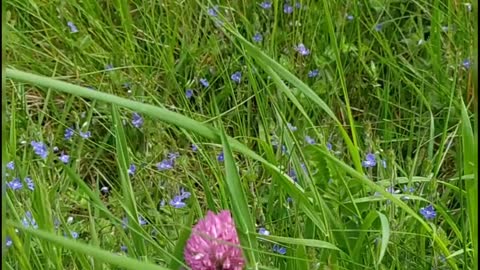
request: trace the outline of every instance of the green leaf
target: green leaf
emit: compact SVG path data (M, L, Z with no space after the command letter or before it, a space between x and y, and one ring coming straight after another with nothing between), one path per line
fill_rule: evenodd
M381 241L380 252L379 257L376 263L377 267L381 262L385 254L386 250L387 249L390 235L390 229L389 222L386 216L383 214L377 211L377 213L380 219L381 223L381 228L382 236Z

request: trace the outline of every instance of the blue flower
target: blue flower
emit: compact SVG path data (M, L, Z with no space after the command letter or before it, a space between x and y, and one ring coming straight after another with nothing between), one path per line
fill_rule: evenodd
M8 248L12 246L13 242L10 236L7 235L6 238L6 247Z
M180 156L178 152L170 152L172 153L168 153L167 157L171 160L174 160Z
M27 188L31 190L32 191L33 191L35 186L32 179L28 177L27 177L23 180L26 182L27 186Z
M289 203L293 203L293 199L291 197L287 197L286 202Z
M262 35L261 34L257 32L253 37L253 41L257 42L258 43L262 41L263 39Z
M436 216L436 212L433 206L434 205L428 205L427 207L421 208L419 212L423 215L425 219L430 220L435 218Z
M74 135L74 131L73 128L70 127L66 129L65 132L64 137L66 140L70 140L73 136Z
M142 226L146 225L147 223L147 221L141 216L139 216L138 219L139 224Z
M349 15L347 14L346 16L347 20L351 21L355 18L354 17L353 15Z
M315 69L308 72L308 77L311 78L317 77L319 74L319 70L317 69Z
M332 145L329 141L328 143L327 141L326 146L329 151L332 151L333 146Z
M296 2L295 5L296 8L299 9L301 8L301 3L300 2Z
M217 156L217 160L220 162L223 162L224 160L224 153L222 152Z
M271 9L272 5L272 2L268 1L265 1L261 3L260 6L264 9Z
M471 63L469 59L465 59L462 63L462 65L465 69L469 69L471 65Z
M191 89L187 89L185 93L186 98L189 99L193 96L193 91Z
M72 33L76 33L78 32L78 28L76 26L73 22L69 21L68 23L67 21L67 25L70 29L71 34Z
M298 181L297 175L294 169L290 169L287 174L288 174L289 177L293 179L292 180L295 182L299 182Z
M231 78L234 82L239 83L241 82L242 75L243 74L239 71L236 72L231 75Z
M6 168L10 170L14 170L15 167L14 162L15 161L11 161L6 164Z
M48 155L48 150L46 145L42 142L40 142L32 141L31 144L35 153L36 154L42 158L42 159L46 159Z
M69 157L70 159L69 155L62 153L60 157L59 156L60 161L61 161L65 164L67 164L69 161Z
M12 181L8 182L7 183L7 187L15 191L16 190L20 190L23 186L23 185L20 179L18 178L14 178Z
M113 70L113 68L114 68L112 64L110 63L111 64L107 64L105 67L106 70L109 71Z
M216 4L213 8L209 8L207 11L210 16L217 17L218 7Z
M156 165L158 170L162 171L172 169L173 167L173 160L165 159L161 161L161 162Z
M208 87L209 86L209 82L206 80L208 79L202 78L198 81L205 87Z
M304 44L302 43L298 44L295 48L295 50L298 52L303 56L306 56L310 54L310 50L306 48Z
M80 236L79 235L77 232L73 231L70 231L72 232L70 233L72 238L75 239L76 239Z
M294 10L292 6L286 3L285 5L284 3L284 8L283 10L285 14L291 14L293 11Z
M123 245L122 244L120 248L121 250L121 251L126 253L128 250L127 246Z
M79 134L82 138L87 139L91 137L91 132L89 131L84 132L80 131Z
M144 122L144 120L141 116L141 115L135 112L132 115L132 125L137 128L141 128Z
M105 194L109 192L109 188L105 186L103 186L100 190L101 192Z
M379 23L381 24L377 24L375 27L375 31L379 32L380 31L383 29L383 24Z
M306 137L305 135L305 140L308 144L312 145L316 143L314 139L307 135Z
M273 251L278 253L282 255L285 255L287 250L286 251L286 247L282 247L277 245L278 244L274 244L273 248L272 249Z
M290 131L294 132L297 131L298 128L297 127L292 125L291 123L287 123L287 127L291 130Z
M269 231L262 227L260 227L258 232L261 236L262 235L268 236L270 233Z
M412 193L416 190L415 189L414 187L410 187L410 188L406 185L403 186L403 191L406 192Z
M191 193L187 191L186 192L184 188L181 188L180 191L180 195L179 195L181 199L188 199L191 195Z
M28 211L25 213L25 217L22 220L22 224L26 227L32 226L35 230L36 228L37 230L38 226L30 211Z
M127 229L128 225L128 217L123 217L122 220L122 227L123 229Z
M129 167L129 169L127 171L129 175L134 175L136 171L136 166L133 164L132 163Z
M371 168L376 166L376 164L375 155L370 153L369 152L366 156L366 158L363 162L362 160L362 166L366 168Z
M191 147L192 151L195 152L199 149L198 148L195 144L192 144Z
M186 206L186 203L184 202L183 201L184 198L180 195L176 195L172 200L170 200L169 204L175 208L182 208Z

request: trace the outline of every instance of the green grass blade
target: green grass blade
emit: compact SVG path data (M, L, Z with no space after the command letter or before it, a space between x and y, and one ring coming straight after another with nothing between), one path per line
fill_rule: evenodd
M381 223L381 229L382 235L381 239L380 252L378 259L377 263L376 261L377 267L381 262L384 256L388 246L390 235L390 229L389 222L386 216L383 214L377 211L377 213L380 219Z

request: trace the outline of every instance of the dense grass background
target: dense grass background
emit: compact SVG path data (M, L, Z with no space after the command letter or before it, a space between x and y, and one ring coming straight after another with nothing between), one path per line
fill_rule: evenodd
M5 269L178 269L184 266L183 247L191 226L209 210L232 209L249 269L477 269L477 187L476 76L477 6L457 1L301 1L289 4L294 12L285 14L283 1L273 1L271 9L263 9L258 1L93 1L3 1L3 39L6 73L3 90L3 179L8 183L15 178L31 177L35 188L16 190L3 186L6 226L1 226ZM174 208L168 203L182 188L192 193L184 208ZM179 156L170 170L159 171L155 165L177 151ZM46 160L33 152L30 141L42 141L49 147ZM437 217L428 221L419 211L433 204ZM369 153L374 153L377 165L370 169L360 166ZM21 224L29 210L39 228ZM135 111L145 119L140 129L131 122ZM311 52L303 57L295 49L302 42ZM64 139L65 130L70 127L76 131L71 140ZM286 247L286 255L271 250L274 244ZM239 84L230 77L239 70L243 74ZM62 153L71 156L67 165L58 160ZM259 227L267 228L271 236L258 235ZM218 4L216 17L207 10ZM131 163L137 167L134 174L127 173ZM308 72L317 69L320 75L311 78ZM13 244L5 249L5 234ZM79 32L71 31L68 23L73 22ZM210 82L206 88L199 81L202 77ZM256 33L262 34L262 42L254 41ZM185 95L187 89L194 90L191 99ZM16 168L4 168L12 160ZM79 135L90 130L89 139ZM309 145L306 135L316 141ZM139 216L146 224L135 222ZM222 152L226 160L217 160Z

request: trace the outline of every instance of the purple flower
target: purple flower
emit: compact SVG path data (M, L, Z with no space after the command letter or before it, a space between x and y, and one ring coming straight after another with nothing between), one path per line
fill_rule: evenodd
M287 197L286 202L289 203L293 203L293 199L291 197Z
M138 221L141 226L143 226L147 224L147 222L142 216L138 216Z
M192 233L185 246L184 255L186 263L192 270L209 269L238 270L244 269L245 261L242 253L242 249L239 246L239 241L234 222L229 210L223 210L217 215L210 211L208 211L204 219L202 219L192 228Z
M287 174L288 174L289 177L293 179L292 180L295 182L299 182L298 181L297 175L294 169L290 169Z
M380 31L383 29L383 24L379 23L381 24L377 24L375 27L375 31L379 32Z
M32 141L31 144L35 153L36 154L42 158L42 159L46 159L48 155L48 150L46 145L42 142L40 142Z
M32 226L35 230L36 228L37 230L38 226L30 211L28 211L25 213L25 217L22 220L22 224L26 227Z
M285 5L284 3L284 8L283 10L285 14L291 14L293 11L294 10L292 6L286 3Z
M436 212L433 206L434 205L429 205L426 207L421 208L419 212L423 215L425 219L430 220L435 218L436 216Z
M262 41L263 39L262 35L261 34L257 32L253 37L253 41L257 42L258 43Z
M272 249L273 251L278 253L282 255L285 255L286 253L286 248L284 247L282 247L276 244L275 243Z
M217 156L217 160L220 162L224 162L224 153L222 152Z
M291 123L287 123L287 127L291 130L290 131L294 132L297 131L298 128L297 127L292 125Z
M314 139L307 135L306 137L305 135L305 140L307 143L308 144L312 145L316 143Z
M15 161L11 161L6 164L6 168L10 170L14 170L15 167L14 162Z
M129 169L127 171L129 175L134 175L136 171L136 166L133 164L132 163L129 167Z
M59 158L61 162L62 161L65 165L66 164L69 162L69 157L70 159L69 155L65 154L64 155L63 151Z
M187 89L185 93L186 98L189 99L193 96L193 91L191 89Z
M162 171L172 169L173 167L173 160L169 159L165 159L156 165L158 170Z
M167 157L171 160L174 160L180 156L178 152L170 152L172 153L168 153Z
M272 5L273 4L269 1L265 1L261 3L260 6L264 9L271 9Z
M329 151L332 151L332 147L333 148L331 143L329 141L328 143L327 141L326 146Z
M74 131L73 128L70 127L66 129L65 132L64 137L66 140L70 140L73 136L74 135Z
M128 250L127 246L123 245L122 244L120 248L121 250L121 251L126 253Z
M259 232L257 232L261 235L263 235L267 236L271 233L269 231L262 227L260 229L259 227Z
M203 78L202 77L199 81L205 88L209 86L209 81L208 83L207 79Z
M410 188L406 185L403 186L403 191L406 192L412 193L416 190L415 189L414 187L410 187Z
M315 69L308 72L308 77L311 78L317 77L319 74L319 70L317 69Z
M73 231L70 232L72 238L75 239L76 239L80 236L79 235L77 232Z
M209 8L207 11L210 16L217 17L218 7L216 4L213 8Z
M12 246L13 242L10 236L6 236L6 247L8 248Z
M195 144L192 144L191 147L192 151L195 152L199 149L198 148Z
M132 115L132 125L137 128L141 128L144 122L144 120L141 116L141 115L135 112Z
M242 75L243 74L239 71L236 72L231 75L231 78L234 82L239 83L241 82Z
M28 177L27 177L23 180L26 182L27 186L27 188L31 190L32 191L33 191L35 186L32 179Z
M371 168L376 166L376 162L375 155L371 153L369 153L366 155L366 159L363 161L362 162L362 166L366 168Z
M302 56L306 56L310 54L310 50L306 48L304 44L303 43L299 43L301 44L297 44L299 45L295 47L295 50L301 54Z
M20 190L23 186L23 185L20 179L18 178L14 178L12 181L8 182L7 183L7 187L15 191L16 190Z
M186 206L186 203L184 202L183 201L184 198L180 195L176 195L172 200L171 199L169 203L172 207L177 208L182 208Z
M469 69L471 65L471 63L469 59L465 59L462 63L462 65L465 69Z
M82 138L87 139L91 137L91 132L89 131L84 132L80 131L79 134Z
M180 195L179 195L181 199L188 199L191 195L191 193L187 191L186 192L184 188L181 188L180 191Z
M73 22L69 21L68 23L67 21L67 25L70 29L71 34L72 33L76 33L78 32L78 28L76 26Z

